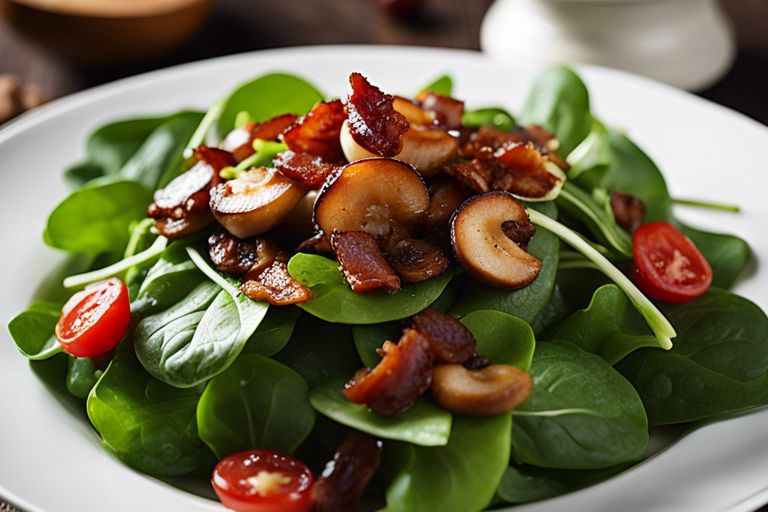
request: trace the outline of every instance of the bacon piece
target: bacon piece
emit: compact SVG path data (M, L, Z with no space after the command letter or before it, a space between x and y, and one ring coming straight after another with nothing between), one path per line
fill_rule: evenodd
M343 105L339 99L334 101L318 103L304 116L283 134L283 139L289 149L296 153L307 153L318 157L327 162L338 162L343 161L344 157L340 141L340 131L346 116Z
M632 232L642 224L645 214L646 207L644 202L638 198L634 196L616 191L611 191L610 196L610 202L612 211L617 224L627 231Z
M290 150L279 153L274 160L274 167L282 174L287 177L301 182L309 188L320 188L325 182L328 177L340 168L340 165L328 163L320 157L305 152L299 153Z
M220 182L219 171L234 161L232 154L219 149L200 146L194 151L198 162L185 172L173 180L165 187L155 192L154 201L148 208L148 215L156 221L155 226L160 234L170 239L179 238L201 230L214 221L209 207L210 189Z
M526 250L529 242L536 232L536 228L534 224L528 220L522 222L514 220L508 220L502 223L501 227L506 236L524 250Z
M330 244L338 259L346 279L354 292L364 293L378 288L382 288L391 293L400 289L400 280L385 259L374 237L368 233L361 231L335 231L330 238Z
M312 491L315 503L315 512L337 512L354 508L360 501L368 484L378 469L381 462L383 442L358 431L351 431L338 448L332 460L327 463L321 477L315 481Z
M232 152L237 160L241 161L253 154L254 154L253 141L257 139L272 141L278 140L279 136L295 122L298 116L294 114L282 114L261 123L250 122L241 127L230 132L222 143L222 148Z
M242 239L236 237L225 231L221 231L210 236L208 240L209 254L211 260L218 270L233 275L238 276L250 271L255 268L262 270L276 259L280 251L278 246L269 240L256 238Z
M464 112L464 102L448 96L438 94L431 91L423 91L418 95L417 100L420 106L426 111L434 113L436 119L439 124L451 130L459 129L461 125Z
M463 363L463 366L469 370L479 370L489 366L490 362L489 358L475 353L468 360Z
M404 282L409 283L421 282L442 274L450 266L450 262L444 253L438 248L423 240L406 239L397 243L392 250L388 251L385 255L387 261Z
M265 268L254 268L245 275L242 287L242 292L251 299L258 301L264 301L276 306L285 306L302 303L312 299L312 291L300 283L290 275L284 258L278 258Z
M352 92L347 99L346 104L347 116L352 136L357 143L368 151L380 156L394 156L401 151L403 137L409 128L409 124L403 115L396 111L393 106L393 96L384 93L376 87L370 84L366 78L360 73L352 73L349 78Z
M496 174L492 186L493 190L502 190L526 197L543 197L558 184L559 179L544 168L544 156L531 142L526 143L515 143L505 145L494 154L497 162L503 164L504 169Z
M413 328L426 338L429 343L431 351L436 360L448 363L464 363L475 355L476 342L472 334L463 324L453 317L428 308L413 317Z
M344 387L343 393L351 402L367 404L370 409L382 416L391 416L407 410L431 385L433 358L428 340L414 329L406 329L396 346L387 340L379 351L384 357L374 369L360 369Z
M423 225L426 232L431 233L442 228L446 228L451 217L461 204L473 194L466 186L454 179L443 176L439 180L433 181L430 187L430 202L425 217Z
M496 173L497 164L485 154L482 158L476 158L472 161L458 160L444 165L442 169L446 174L455 178L460 182L475 192L482 194L490 191L492 182Z

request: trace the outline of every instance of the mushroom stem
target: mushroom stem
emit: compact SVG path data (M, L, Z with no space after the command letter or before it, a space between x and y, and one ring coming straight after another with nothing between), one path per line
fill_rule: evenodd
M597 268L620 287L625 293L638 311L645 319L663 349L668 350L672 348L672 343L671 339L677 336L675 329L657 307L636 287L632 281L577 233L551 218L533 209L528 209L529 218L534 224L548 230L589 259Z

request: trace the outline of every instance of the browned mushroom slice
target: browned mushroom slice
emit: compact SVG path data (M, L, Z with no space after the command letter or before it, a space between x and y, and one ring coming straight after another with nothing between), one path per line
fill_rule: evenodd
M263 301L276 306L284 306L297 304L311 300L312 296L311 290L300 283L289 274L286 263L283 258L278 258L265 268L259 271L256 267L245 275L242 287L243 294L256 301Z
M261 167L244 172L236 179L219 184L211 192L210 207L217 220L231 233L240 238L246 238L266 232L281 223L285 217L296 205L306 193L306 189L300 184L286 177L274 170Z
M541 268L541 262L521 248L516 242L506 236L503 225L511 221L521 223L530 222L524 206L510 194L502 192L490 192L467 200L456 213L451 222L451 239L455 256L466 271L482 282L496 287L513 289L525 286L536 278Z
M510 411L522 403L528 396L532 387L532 382L529 374L523 370L507 365L493 365L477 370L470 370L459 364L445 364L434 367L432 377L432 393L435 400L440 406L456 414L477 415L497 415Z
M353 291L359 293L364 293L375 289L382 288L389 292L394 292L400 289L400 280L384 258L375 238L370 234L360 231L335 231L330 238L331 246L337 257L345 277Z
M310 190L302 198L285 218L284 230L290 237L293 241L300 241L312 236L314 232L314 228L313 215L315 202L319 192L316 190Z
M430 343L430 348L436 360L448 363L463 363L471 358L475 354L476 342L473 336L463 324L453 317L436 311L432 309L426 309L413 317L413 328L420 332Z
M318 227L325 235L322 243L317 249L329 251L328 236L335 231L365 231L380 240L389 238L401 228L408 228L417 224L421 221L429 205L429 196L428 191L421 178L410 166L397 160L386 158L376 158L358 161L345 166L336 177L327 183L321 191L315 203L314 219Z
M432 232L443 227L447 227L449 221L451 217L461 204L472 195L471 191L461 183L451 178L444 176L439 176L430 186L430 203L426 213L423 225L426 232Z
M424 281L444 273L450 265L450 261L440 249L423 240L406 239L398 242L385 255L386 260L405 283L414 283Z
M211 261L218 270L233 275L238 276L250 271L255 268L262 270L276 259L280 251L278 246L270 240L253 238L247 239L240 239L227 232L218 232L210 236L208 240L209 254Z

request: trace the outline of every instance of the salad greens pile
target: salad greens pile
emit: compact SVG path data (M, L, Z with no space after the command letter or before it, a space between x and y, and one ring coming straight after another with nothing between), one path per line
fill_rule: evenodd
M244 297L237 282L219 273L199 251L194 238L170 242L154 233L145 215L153 193L185 170L191 149L202 143L217 144L234 126L287 113L303 114L324 96L300 77L273 72L240 86L205 113L185 111L159 117L124 120L96 129L86 141L86 160L64 171L75 190L51 211L43 236L46 244L71 254L81 268L10 321L8 330L37 373L48 376L77 399L107 449L135 469L159 477L193 474L208 475L215 459L249 448L272 448L310 460L327 460L346 429L357 429L384 440L384 459L370 497L391 512L419 511L468 512L545 499L607 479L644 459L653 426L689 424L768 404L768 318L755 304L730 292L751 255L743 239L686 226L674 218L673 202L659 168L626 136L593 115L586 86L571 69L556 66L538 77L518 117L497 106L465 112L466 126L493 126L507 132L519 124L537 124L554 133L571 168L561 194L553 201L526 205L538 229L527 249L543 263L540 274L529 286L513 291L489 287L466 276L456 265L438 277L404 287L395 294L351 292L335 260L313 254L298 253L289 260L288 272L312 291L314 299L298 306L274 307ZM406 319L430 306L459 318L478 340L478 351L491 361L529 370L534 384L529 398L514 411L493 417L452 416L425 396L403 414L385 418L344 398L340 389L358 367L376 365L382 340L396 339ZM608 193L615 190L638 196L646 205L646 220L668 220L693 240L712 266L716 288L683 305L655 305L619 269L632 259L632 240L613 218ZM65 299L88 283L118 275L129 287L132 325L106 367L97 359L77 358L62 352L53 332ZM449 96L453 83L446 75L426 87ZM279 145L258 151L249 163L269 163Z

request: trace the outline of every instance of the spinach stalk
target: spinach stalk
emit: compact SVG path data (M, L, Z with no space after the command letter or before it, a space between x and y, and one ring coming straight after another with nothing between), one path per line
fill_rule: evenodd
M740 213L741 208L737 205L714 202L679 198L673 198L673 204L707 209L724 211L736 213Z
M662 313L656 307L632 282L632 281L578 234L555 220L533 209L528 210L531 221L535 224L553 233L570 246L577 250L594 263L596 267L621 288L646 321L656 337L661 347L667 350L672 348L671 338L676 337L675 329Z

